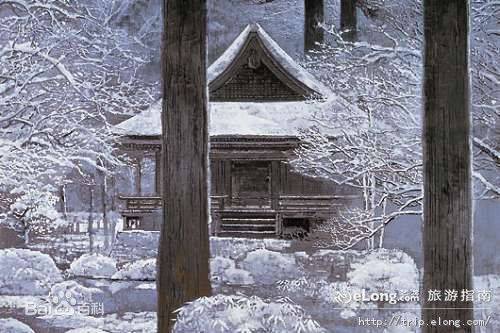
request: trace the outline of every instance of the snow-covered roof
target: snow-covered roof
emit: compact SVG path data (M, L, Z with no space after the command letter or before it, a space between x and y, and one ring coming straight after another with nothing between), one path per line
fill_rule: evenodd
M251 36L251 33L255 33L273 59L277 61L280 66L292 77L311 90L324 97L328 97L332 94L331 90L328 88L301 66L284 51L266 32L259 24L255 23L247 26L226 50L208 69L207 73L208 83L211 83L229 69L230 65L234 63Z
M315 112L323 108L330 108L338 106L335 98L325 101L274 102L270 103L242 102L209 102L210 121L209 130L210 136L264 136L287 137L296 137L302 129L310 127L313 123L312 118ZM137 115L115 126L115 132L120 135L137 136L161 136L161 118L162 104L160 99L148 109ZM330 135L337 135L331 130L325 129Z
M255 41L256 36L267 57L272 58L273 63L279 63L275 69L290 78L296 84L307 88L304 90L319 98L310 98L304 96L303 100L287 101L222 101L216 100L209 103L210 120L209 129L210 136L258 136L295 137L299 135L301 129L306 129L313 124L312 117L318 111L325 108L336 108L340 107L337 99L330 90L300 66L257 24L252 24L247 26L220 58L209 67L207 75L209 85L220 77L226 78L237 58L241 56L250 40ZM162 103L160 99L147 110L115 126L115 132L120 135L137 136L161 136L161 117ZM334 135L333 130L325 129L325 132Z

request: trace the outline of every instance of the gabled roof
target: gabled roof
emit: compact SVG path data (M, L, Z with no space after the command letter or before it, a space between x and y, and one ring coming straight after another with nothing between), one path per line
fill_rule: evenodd
M209 132L211 136L255 136L278 137L297 137L302 130L316 124L313 120L315 113L341 108L340 102L334 94L324 85L300 66L257 24L253 24L246 27L225 52L208 68L207 77L210 91L221 86L243 61L248 62L244 57L249 47L259 47L266 65L278 79L283 79L288 86L304 94L303 98L295 100L277 101L256 101L252 100L234 101L222 101L216 100L211 96L209 106L210 117ZM148 109L133 117L115 126L115 131L118 135L155 137L161 135L161 120L162 104L160 99ZM339 134L337 129L324 128L325 132L333 136Z
M264 30L259 24L252 24L247 26L228 48L208 69L207 75L210 93L221 87L226 81L230 80L241 64L248 62L248 54L254 49L263 62L273 73L278 78L290 88L305 97L319 96L325 98L332 94L331 90L329 89L292 59Z

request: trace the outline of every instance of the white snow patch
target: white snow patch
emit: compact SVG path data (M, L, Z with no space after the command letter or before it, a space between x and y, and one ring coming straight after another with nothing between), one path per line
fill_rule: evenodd
M255 283L255 282L252 276L248 271L241 269L233 268L229 268L224 271L222 275L222 280L226 283L230 285L251 285Z
M407 291L419 291L418 278L418 270L413 259L405 253L400 251L393 251L381 249L373 252L367 255L365 259L360 263L351 264L353 270L347 273L348 280L351 285L369 290L374 292Z
M52 286L50 293L51 296L56 297L61 300L66 299L73 298L79 303L91 303L97 295L103 296L104 292L97 288L89 288L84 286L80 284L75 281L65 281Z
M235 268L235 262L231 259L219 256L215 256L217 257L210 259L210 271L211 275L219 276L223 274L224 271L231 268Z
M246 258L241 263L241 267L250 272L254 279L260 283L265 284L272 284L279 280L295 278L301 275L301 272L297 266L294 256L290 254L285 254L264 249L259 249L247 254Z
M5 333L35 333L29 326L13 318L6 318L4 319L0 319L0 332Z
M156 280L156 258L151 258L149 259L144 259L135 261L127 264L121 269L112 276L113 279L134 280Z
M123 333L121 332L133 333L156 332L156 323L157 325L156 313L150 312L141 312L133 313L127 312L122 315L114 314L98 317L85 316L77 312L71 316L55 315L38 317L39 319L44 320L49 324L56 327L60 327L68 329L89 328L98 329L115 333Z
M76 328L78 329L74 329L67 331L65 332L67 333L107 333L109 332L105 331L99 329L93 328Z
M325 102L316 101L272 102L268 103L250 102L209 102L210 121L209 130L211 136L237 135L244 136L299 136L302 130L318 124L313 122L313 115L321 110L339 108L337 100L333 98ZM116 134L125 135L161 136L161 100L153 104L150 108L115 126ZM341 134L336 130L324 127L324 133L331 135Z
M99 254L85 254L80 257L71 263L69 273L78 276L93 277L104 278L108 278L112 276L117 272L116 264L116 260L112 258Z
M25 249L5 249L0 251L0 294L7 295L45 295L49 292L51 285L63 280L61 273L50 256L37 251L33 251Z

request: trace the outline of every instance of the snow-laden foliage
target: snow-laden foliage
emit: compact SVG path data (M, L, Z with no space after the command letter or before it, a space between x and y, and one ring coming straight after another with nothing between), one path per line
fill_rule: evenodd
M21 192L10 207L11 214L14 216L14 219L5 221L11 222L14 228L23 232L25 239L25 243L28 244L30 235L34 233L41 234L47 233L67 224L61 217L56 208L56 204L58 199L52 192L44 189L31 188ZM17 192L17 189L12 192Z
M419 288L418 279L419 277L417 268L414 261L410 256L403 252L386 250L382 249L368 254L361 263L355 263L351 265L352 271L347 272L348 282L354 286L372 291L386 292L389 291L417 291Z
M152 281L156 279L156 258L151 258L149 259L144 259L135 261L127 264L112 276L113 279L134 280L147 280Z
M346 250L366 239L368 248L382 247L383 243L383 229L386 224L404 215L421 215L422 186L421 96L423 36L422 3L416 0L401 1L385 0L383 6L378 7L376 15L369 16L360 27L359 39L352 42L344 40L335 26L325 26L330 42L320 51L306 60L306 65L327 83L343 103L343 107L334 108L315 114L316 125L304 131L302 135L303 144L297 151L298 157L294 163L297 170L316 177L327 178L337 183L359 189L364 201L359 210L344 212L344 218L330 221L323 231L333 234L332 239L319 245L336 246ZM500 46L494 17L500 10L500 3L490 0L480 0L472 3L471 60L473 88L472 93L476 155L474 174L479 195L500 193L498 138L499 108L497 101L500 96L496 87L500 78L498 62L500 58ZM326 125L343 133L334 139L322 130ZM378 234L379 243L374 242Z
M362 294L369 295L373 293L386 294L394 300L403 297L402 302L390 303L393 307L401 306L404 308L407 304L415 301L409 297L419 293L419 277L418 270L412 258L403 252L391 250L378 250L370 253L351 264L345 281L330 282L321 278L309 277L304 277L297 279L288 279L277 282L277 287L284 296L299 300L307 299L321 302L326 306L331 306L342 309L341 317L345 319L352 318L361 309L377 309L380 304L374 301L368 300L358 301L352 297L356 294Z
M279 299L272 301L267 301L257 297L216 295L212 297L204 297L186 305L179 310L174 330L175 333L189 333L193 332L204 333L241 333L262 332L285 333L293 332L300 333L326 332L316 321L306 314L302 308L286 299Z
M263 249L259 249L248 253L245 259L240 264L242 268L250 272L255 280L262 284L272 284L279 280L290 278L299 277L302 273L300 267L298 266L294 256L290 254L276 252Z
M61 273L50 256L39 252L23 249L5 249L0 251L0 294L9 295L47 295L52 285L63 280Z
M114 145L111 123L118 114L135 112L151 102L153 87L139 78L137 73L147 62L143 54L142 37L146 38L147 32L139 35L130 35L128 31L114 23L120 2L116 1L34 0L0 1L2 16L0 27L0 161L0 203L6 211L20 193L33 187L40 188L47 184L60 185L71 171L76 178L88 181L95 168L103 170L121 163L113 153ZM19 184L25 184L15 194L10 191Z
M35 333L29 326L13 318L3 318L1 319L0 320L0 332L11 333Z
M116 264L117 266L116 260L112 258L99 254L95 254L85 254L80 257L71 263L70 267L68 272L76 276L95 277L108 278L112 277L117 271Z

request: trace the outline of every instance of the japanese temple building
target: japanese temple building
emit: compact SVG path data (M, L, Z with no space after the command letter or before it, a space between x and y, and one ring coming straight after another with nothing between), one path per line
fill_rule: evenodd
M299 137L300 130L312 126L312 115L322 108L331 107L334 102L333 93L325 86L299 65L256 23L246 27L225 52L208 68L210 154L212 234L223 236L266 237L278 237L297 232L309 232L312 225L329 217L352 196L343 189L328 181L312 178L293 172L288 162L293 156L294 150L300 142ZM138 229L149 230L159 230L161 221L160 167L161 101L157 101L147 110L117 125L116 130L121 136L121 149L139 161L147 157L151 160L154 177L153 186L146 194L141 189L141 169L136 178L135 193L121 194L119 198L123 201L124 230Z

